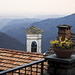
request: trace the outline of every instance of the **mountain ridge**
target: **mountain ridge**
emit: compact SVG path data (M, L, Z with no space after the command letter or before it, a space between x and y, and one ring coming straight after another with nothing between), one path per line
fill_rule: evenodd
M6 34L2 32L0 32L0 48L12 49L16 50L20 50L25 51L25 45L20 42L17 40Z
M56 26L58 25L69 24L67 25L72 25L73 27L72 28L72 32L75 33L75 12L74 14L66 16L61 18L49 19L44 20L40 21L30 24L27 26L28 25L23 25L23 26L17 28L17 27L13 29L10 30L9 28L8 31L3 31L2 29L2 31L15 38L25 44L26 43L25 39L26 40L25 34L26 35L24 32L25 29L31 26L35 26L43 30L44 32L42 38L43 38L42 41L42 52L44 52L48 49L50 45L49 40L53 40L56 39L58 30L57 30ZM16 31L16 28L18 29ZM7 27L10 28L12 27ZM46 45L45 46L45 44L46 44Z

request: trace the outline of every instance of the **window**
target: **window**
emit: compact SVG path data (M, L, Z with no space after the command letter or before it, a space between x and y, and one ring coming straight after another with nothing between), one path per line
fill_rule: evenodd
M70 31L70 26L69 29Z
M65 31L64 28L60 28L60 31Z
M67 30L68 32L68 27Z
M37 44L34 40L31 45L31 52L37 52Z

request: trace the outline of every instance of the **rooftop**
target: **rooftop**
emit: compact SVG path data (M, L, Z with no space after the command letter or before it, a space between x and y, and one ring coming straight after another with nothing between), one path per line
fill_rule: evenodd
M66 28L71 27L73 26L62 24L64 25L59 25L56 27L61 27Z
M8 49L0 48L0 71L6 70L17 67L18 66L24 65L35 61L43 59L44 57L42 53L26 52L17 50L12 50ZM35 66L37 65L33 65L34 68L33 69L34 72L32 73L35 75L35 69L36 71ZM44 63L44 68L47 68L47 62ZM21 72L22 74L26 71L22 69ZM38 65L39 67L38 69L39 71L40 74L40 64ZM27 68L28 71L30 68ZM16 73L15 75L17 75ZM39 75L39 74L38 73L38 75Z
M36 26L32 26L23 31L27 34L41 34L45 32L39 28L36 27Z

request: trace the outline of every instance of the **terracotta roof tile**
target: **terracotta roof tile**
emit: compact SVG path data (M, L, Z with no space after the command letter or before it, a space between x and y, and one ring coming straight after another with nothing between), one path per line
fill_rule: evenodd
M0 70L8 70L8 69L16 67L22 65L30 63L44 58L43 54L41 53L27 52L17 50L13 50L0 48ZM33 65L32 67L34 67L32 69L33 71L32 75L36 75L36 71L35 73L37 65ZM40 67L41 69L41 64L39 64L38 67L39 67L38 70L38 75L40 75L41 70ZM31 71L30 72L31 68L29 67L27 67L26 70L29 70L25 72L27 73L25 74L29 74ZM25 69L23 69L21 70L20 71L21 75L25 75L23 74L25 71ZM44 68L47 68L47 62L45 62L45 64ZM17 73L12 74L15 75L19 75ZM12 73L8 74L6 75L12 75L10 74ZM17 71L18 71L17 69L16 73Z

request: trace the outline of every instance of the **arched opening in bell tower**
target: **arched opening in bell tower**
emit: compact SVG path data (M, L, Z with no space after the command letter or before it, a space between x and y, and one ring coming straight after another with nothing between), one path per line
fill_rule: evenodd
M37 52L37 44L34 40L31 45L31 52Z

